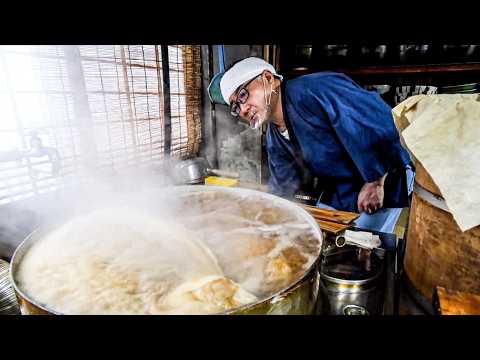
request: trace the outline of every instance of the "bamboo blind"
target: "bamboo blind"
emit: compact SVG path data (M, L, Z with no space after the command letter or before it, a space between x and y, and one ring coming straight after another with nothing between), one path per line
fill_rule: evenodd
M52 174L52 161L47 157L30 158L24 157L10 161L0 161L0 204L54 190L59 186L95 170L113 173L124 168L151 164L164 158L165 123L161 47L157 45L123 45L83 46L0 46L0 154L8 154L12 149L24 153L30 150L29 140L34 131L42 139L44 146L58 150L62 170L57 174ZM171 156L182 158L197 154L201 139L200 109L201 101L200 47L188 45L169 45L168 50L171 120Z

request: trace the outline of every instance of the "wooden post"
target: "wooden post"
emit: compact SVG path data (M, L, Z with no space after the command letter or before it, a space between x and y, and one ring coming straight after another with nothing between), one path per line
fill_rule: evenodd
M89 105L84 76L81 62L79 46L68 45L64 47L67 66L67 71L73 93L74 109L75 122L79 129L81 145L81 154L85 154L85 164L88 169L92 169L96 167L97 159L97 154L93 127L93 123Z

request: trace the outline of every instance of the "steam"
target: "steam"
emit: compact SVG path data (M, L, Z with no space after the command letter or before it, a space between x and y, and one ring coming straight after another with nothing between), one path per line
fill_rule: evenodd
M159 211L163 211L163 204L159 201L152 199L151 192L156 191L180 184L175 175L175 166L181 161L176 159L169 159L160 161L147 165L116 170L110 169L101 171L94 168L82 168L73 176L58 176L56 189L48 192L0 206L0 257L9 260L15 250L27 235L39 227L47 225L53 222L60 223L87 212L114 206L129 205L132 201L143 202L143 207L154 207Z

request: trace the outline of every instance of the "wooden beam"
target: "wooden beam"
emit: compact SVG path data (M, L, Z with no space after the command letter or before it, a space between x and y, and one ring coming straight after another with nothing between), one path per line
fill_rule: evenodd
M286 71L287 74L297 76L318 71L333 71L340 72L351 75L377 75L400 74L408 74L445 73L480 72L480 63L467 63L463 64L443 64L421 65L391 66L377 66L350 68L340 68L326 67L321 69L313 68L299 68Z

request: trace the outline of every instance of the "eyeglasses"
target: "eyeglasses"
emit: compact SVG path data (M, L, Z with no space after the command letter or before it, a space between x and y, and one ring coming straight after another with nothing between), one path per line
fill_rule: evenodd
M233 102L230 108L230 112L232 116L237 117L239 116L241 110L240 107L241 104L245 104L249 97L249 92L247 88L250 83L258 77L256 77L250 80L241 87L237 94L237 97L235 102Z

